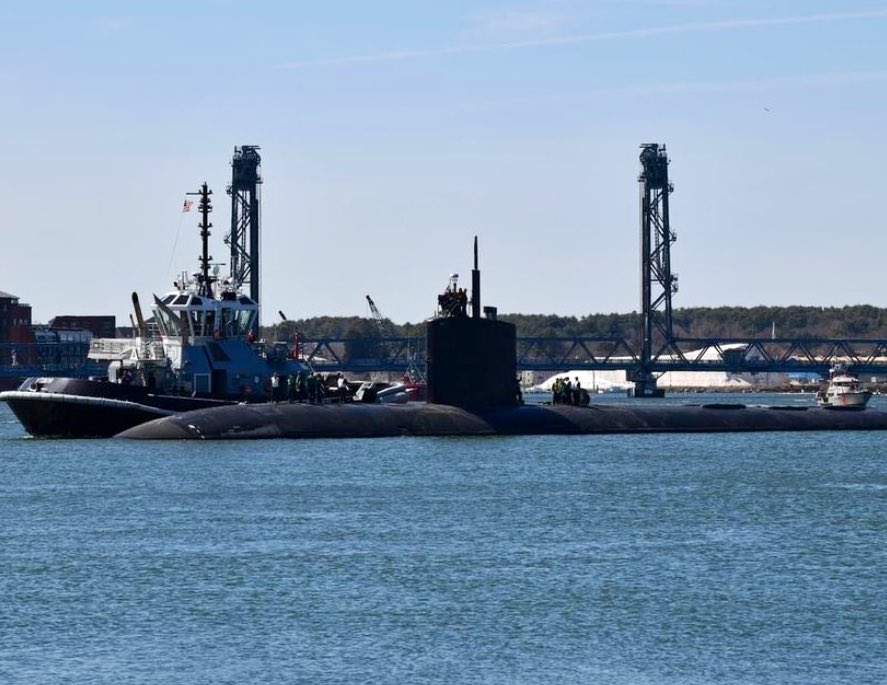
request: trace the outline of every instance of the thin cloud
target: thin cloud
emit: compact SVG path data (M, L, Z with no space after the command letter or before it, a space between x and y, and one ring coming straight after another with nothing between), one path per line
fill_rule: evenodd
M544 38L510 42L452 46L439 48L392 51L361 55L303 60L278 65L278 69L301 69L313 67L352 65L426 58L550 46L569 45L620 39L633 39L672 35L753 29L770 27L839 22L854 20L887 18L887 8L868 11L814 14L772 18L740 19L707 22L701 22L609 32L548 37Z
M123 31L128 28L129 24L128 21L117 18L106 18L99 21L98 27L101 31L109 33L118 33Z
M550 36L560 32L571 19L566 13L542 9L508 8L509 9L487 10L476 16L474 29L469 32L479 37L484 36L488 38L495 36L504 36L509 35L513 38L520 34L546 34Z
M862 71L858 72L837 72L742 80L714 82L677 82L658 84L650 84L618 88L606 91L607 96L620 96L629 97L659 94L665 95L678 94L682 95L748 92L775 90L779 91L789 87L812 88L881 82L887 80L887 71Z
M838 88L855 85L887 82L887 70L850 72L830 72L750 79L717 81L680 81L661 83L648 83L598 88L579 92L538 97L453 103L444 105L449 111L464 112L479 112L540 106L583 106L602 100L609 102L616 99L648 98L652 96L703 96L713 94L759 94L802 89L819 89Z
M716 3L711 0L604 0L611 4L656 6L677 8L694 7L709 7Z

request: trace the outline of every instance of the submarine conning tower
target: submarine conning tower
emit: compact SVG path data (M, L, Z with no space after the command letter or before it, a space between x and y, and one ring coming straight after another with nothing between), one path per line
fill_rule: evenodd
M472 274L471 315L467 315L467 293L457 287L455 277L438 299L441 315L427 323L427 378L429 403L451 405L471 411L479 411L513 406L517 405L516 346L516 333L514 324L497 320L496 307L485 307L481 318L480 285L477 242L476 236L474 242L474 267Z

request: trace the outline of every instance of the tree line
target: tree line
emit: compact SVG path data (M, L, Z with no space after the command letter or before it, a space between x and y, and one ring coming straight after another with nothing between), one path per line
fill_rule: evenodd
M839 307L790 306L786 307L703 307L674 309L672 315L675 336L682 338L769 338L774 333L777 338L887 338L887 309L866 305ZM500 314L499 319L515 323L518 337L619 337L633 344L639 339L640 315L636 312L629 313L591 314L582 317L534 314ZM318 317L282 322L262 328L265 339L291 340L297 331L303 338L370 338L382 335L378 322L369 318L355 317ZM382 324L386 335L401 337L420 337L424 335L424 324L418 323L396 324L387 320Z

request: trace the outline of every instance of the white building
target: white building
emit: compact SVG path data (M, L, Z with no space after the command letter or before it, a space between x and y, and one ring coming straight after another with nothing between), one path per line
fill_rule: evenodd
M676 371L665 373L658 378L657 386L666 391L670 389L729 390L740 392L744 391L772 389L789 386L789 376L785 373L742 373L738 374L720 371ZM600 392L623 391L633 388L633 383L626 380L626 370L591 371L587 370L571 370L554 374L542 382L532 387L529 391L539 391L550 392L554 379L567 377L574 382L577 377L581 386L591 392ZM701 361L720 361L721 357L716 349L710 348L700 356L700 351L692 351L685 354L686 358ZM741 349L747 346L741 344L723 345L723 349ZM748 355L749 359L760 358L760 353L754 349Z

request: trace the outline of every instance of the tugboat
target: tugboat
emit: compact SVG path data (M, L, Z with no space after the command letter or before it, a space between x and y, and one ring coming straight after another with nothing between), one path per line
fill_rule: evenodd
M219 265L212 266L208 251L210 191L204 182L200 192L202 254L198 273L178 279L171 291L154 298L152 326L144 320L136 293L132 296L138 336L130 339L93 339L88 357L108 362L108 375L89 379L36 377L26 379L17 390L0 393L0 401L5 401L30 435L45 437L109 437L148 420L185 411L242 402L272 401L275 391L283 392L288 375L311 374L311 370L286 343L268 344L256 341L258 303L239 290L231 278L219 279Z
M817 404L821 407L839 409L864 409L872 395L871 391L861 389L859 379L854 375L850 374L842 364L835 363L830 370L829 382L825 390L819 390L816 396Z

